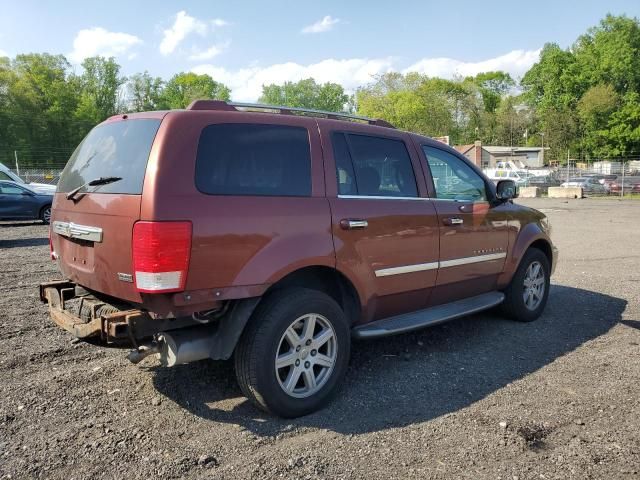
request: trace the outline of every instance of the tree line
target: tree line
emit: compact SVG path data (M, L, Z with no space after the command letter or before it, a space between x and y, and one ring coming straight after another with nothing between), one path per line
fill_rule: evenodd
M568 50L550 42L542 49L539 61L517 81L505 72L497 71L447 80L414 73L387 72L348 95L341 85L332 82L320 84L311 78L279 85L263 85L260 103L334 111L345 111L387 120L397 127L431 136L449 136L452 144L468 144L478 140L486 144L521 146L544 146L551 149L545 157L560 160L567 157L589 159L640 155L640 22L635 18L608 15L598 25L584 32ZM229 100L233 94L228 87L207 75L180 72L166 81L143 72L125 78L114 58L91 57L82 62L82 73L76 74L64 56L45 54L17 55L14 59L0 58L0 162L12 164L14 151L39 164L64 163L72 150L95 124L116 113L183 108L196 98Z

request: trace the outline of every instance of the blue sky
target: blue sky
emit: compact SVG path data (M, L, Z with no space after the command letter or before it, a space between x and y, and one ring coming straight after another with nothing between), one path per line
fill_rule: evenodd
M518 78L536 61L539 49L547 42L555 42L566 48L582 33L608 13L640 16L640 0L536 1L529 2L456 0L442 1L283 1L201 1L179 2L111 0L107 2L69 1L51 2L0 0L0 55L34 52L63 53L77 66L84 57L98 54L115 56L126 74L144 71L167 78L180 70L207 73L230 86L235 100L253 101L257 98L263 83L278 83L312 76L320 81L336 81L350 90L371 81L374 75L388 71L418 71L435 76L466 75L489 69L505 69Z

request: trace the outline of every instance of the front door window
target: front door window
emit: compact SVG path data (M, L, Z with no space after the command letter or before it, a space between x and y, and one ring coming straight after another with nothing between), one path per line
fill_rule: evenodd
M449 153L433 147L425 146L423 148L427 159L433 180L436 192L436 198L440 199L476 202L487 201L486 186L483 179L468 165L464 161Z

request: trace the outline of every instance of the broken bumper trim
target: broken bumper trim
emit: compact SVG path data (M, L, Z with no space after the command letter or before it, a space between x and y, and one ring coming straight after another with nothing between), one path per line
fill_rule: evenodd
M135 341L132 336L133 324L137 319L147 314L135 309L114 312L106 315L95 315L95 307L90 321L85 321L65 308L65 302L76 297L76 284L68 281L56 281L40 284L40 299L49 306L49 313L52 320L60 327L69 332L78 338L85 338L99 336L108 343L113 343L128 340L135 345Z

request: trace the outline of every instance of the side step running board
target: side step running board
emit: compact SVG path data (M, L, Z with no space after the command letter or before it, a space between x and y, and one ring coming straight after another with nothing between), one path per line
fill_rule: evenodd
M422 310L379 320L356 327L352 331L352 337L360 339L375 338L403 333L442 323L451 320L488 309L498 305L504 301L504 294L500 292L492 292L446 304L432 307Z

